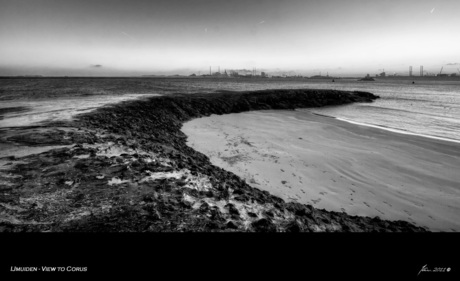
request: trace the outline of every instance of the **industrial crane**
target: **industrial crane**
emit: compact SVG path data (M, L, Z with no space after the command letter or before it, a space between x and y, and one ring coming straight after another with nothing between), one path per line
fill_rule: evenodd
M435 75L439 77L442 76L447 76L447 74L442 74L443 67L441 67L441 69L439 73L440 74Z

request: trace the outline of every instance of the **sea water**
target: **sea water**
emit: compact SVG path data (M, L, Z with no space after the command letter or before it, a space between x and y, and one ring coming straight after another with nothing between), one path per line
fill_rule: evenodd
M15 108L22 108L22 110L4 110L0 117L0 127L27 126L76 115L110 103L152 95L165 95L173 93L185 93L190 94L208 92L231 91L247 91L269 89L329 89L351 91L357 90L370 92L381 97L373 102L305 109L314 113L331 116L346 121L414 134L460 141L460 79L456 80L441 81L434 77L412 81L407 79L376 79L376 81L359 81L355 79L322 79L253 79L249 78L229 79L174 78L97 78L79 79L75 78L61 79L0 79L0 109Z
M357 103L340 106L310 109L315 113L336 117L342 120L354 123L369 125L404 133L421 135L455 141L460 141L460 81L418 81L413 85L411 81L403 80L387 80L365 84L352 83L335 88L349 90L357 89L367 91L382 97L371 103Z

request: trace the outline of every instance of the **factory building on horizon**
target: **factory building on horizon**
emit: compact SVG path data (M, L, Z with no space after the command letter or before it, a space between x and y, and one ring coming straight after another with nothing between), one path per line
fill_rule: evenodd
M235 78L239 77L240 78L267 78L269 77L267 73L265 72L260 72L260 74L257 74L257 70L258 69L254 68L251 70L245 70L247 69L239 70L230 70L224 69L224 73L220 72L220 65L217 72L212 72L212 67L209 68L209 74L198 75L204 77L230 78L229 77ZM189 76L198 76L194 73Z

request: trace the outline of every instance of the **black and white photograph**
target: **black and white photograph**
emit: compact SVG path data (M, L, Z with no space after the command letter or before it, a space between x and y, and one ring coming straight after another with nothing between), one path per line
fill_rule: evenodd
M373 262L372 257L390 256L374 264L375 276L390 271L395 258L413 262L398 267L415 279L440 280L458 275L460 263L450 255L457 253L460 228L460 0L284 0L0 0L0 240L11 249L2 256L1 270L14 276L71 273L81 277L96 271L106 252L96 246L115 244L129 249L132 242L148 256L158 252L159 247L176 247L174 259L194 259L193 251L212 263L232 253L246 259L263 251L261 259L268 259L269 248L283 251L269 258L289 263L289 253L330 258L331 269L343 260ZM49 246L64 254L48 262L36 256L48 252ZM308 272L316 269L306 262L296 259ZM74 259L75 252L85 252L86 258ZM425 249L436 249L437 254L420 254ZM290 271L276 265L269 270ZM357 277L361 276L359 269L349 269ZM172 258L171 249L160 251ZM126 260L138 258L120 254Z

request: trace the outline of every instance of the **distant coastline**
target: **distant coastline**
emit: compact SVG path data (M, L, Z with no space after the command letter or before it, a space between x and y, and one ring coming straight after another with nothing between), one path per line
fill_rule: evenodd
M318 77L319 76L303 77L231 77L224 77L202 76L176 75L149 75L127 76L52 76L30 75L28 76L0 76L0 79L121 79L139 78L146 79L158 78L165 79L198 79L221 80L245 80L249 79L260 80L278 80L282 81L291 80L303 80L312 81L317 80L321 81L328 80L334 80L337 82L341 80L358 80L363 78L361 77L331 77L324 76ZM370 77L377 81L401 80L416 81L460 81L460 76L388 76L382 77Z

